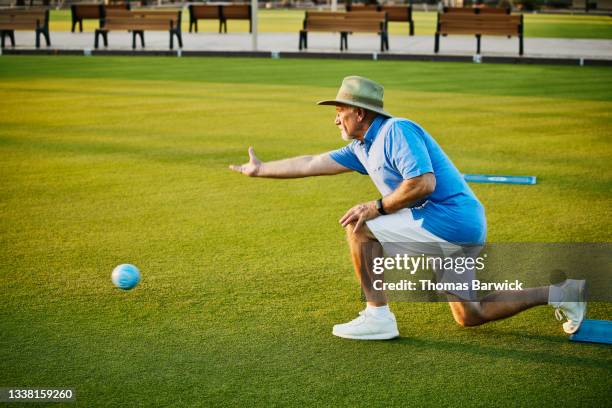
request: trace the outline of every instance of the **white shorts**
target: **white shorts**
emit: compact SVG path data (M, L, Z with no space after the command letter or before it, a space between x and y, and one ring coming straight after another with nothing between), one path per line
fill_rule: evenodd
M426 256L446 258L469 257L476 258L482 249L482 246L464 246L451 243L433 234L422 227L422 220L415 220L410 209L404 208L392 214L377 217L366 222L367 225L376 238L381 244L387 256L405 255L412 256ZM466 268L460 275L453 270L436 270L437 281L443 283L447 282L458 283L468 289L454 289L446 291L466 300L475 301L476 299L472 290L472 282L476 277L474 268Z

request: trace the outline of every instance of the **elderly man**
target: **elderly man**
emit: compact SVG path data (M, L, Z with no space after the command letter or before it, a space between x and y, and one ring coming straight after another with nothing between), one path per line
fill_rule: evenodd
M336 174L353 171L369 175L381 194L380 198L351 207L340 219L340 223L346 230L354 268L366 297L367 305L357 318L348 323L335 325L332 333L340 337L364 340L379 340L396 338L399 334L394 314L390 311L385 294L373 288L372 263L374 258L385 253L403 253L415 256L424 253L476 255L484 243L486 235L486 222L484 208L464 180L461 174L434 139L422 128L412 121L393 117L383 109L383 87L367 78L351 76L344 79L336 98L318 103L336 106L335 123L340 130L342 138L350 143L341 149L313 156L303 156L265 163L256 158L253 148L249 148L249 162L242 165L231 165L230 169L252 177L289 178ZM567 280L563 285L495 292L478 301L471 290L450 290L446 292L453 317L460 326L473 326L508 317L537 305L551 304L556 308L558 317L563 312L568 319L563 326L566 333L576 332L584 317L586 304L583 300L584 281ZM461 281L470 281L476 276L473 268L460 275Z

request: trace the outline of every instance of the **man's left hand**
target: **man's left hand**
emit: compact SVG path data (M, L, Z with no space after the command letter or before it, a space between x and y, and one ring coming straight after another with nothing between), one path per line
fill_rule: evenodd
M344 227L347 227L350 223L355 223L354 232L358 232L365 222L366 221L375 218L379 215L376 205L375 201L365 203L357 205L348 210L340 220L340 224Z

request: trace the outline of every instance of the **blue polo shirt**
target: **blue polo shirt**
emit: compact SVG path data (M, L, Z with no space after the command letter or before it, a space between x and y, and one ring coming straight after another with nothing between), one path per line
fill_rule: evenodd
M365 175L369 175L383 197L392 193L403 181L430 172L436 176L436 187L433 193L418 203L411 210L415 220L422 220L422 228L449 242L463 244L483 244L486 237L486 219L483 207L465 181L462 175L437 143L422 127L411 121L400 118L389 118L379 115L375 119L366 133L363 142L355 140L343 148L330 152L331 158L343 166Z

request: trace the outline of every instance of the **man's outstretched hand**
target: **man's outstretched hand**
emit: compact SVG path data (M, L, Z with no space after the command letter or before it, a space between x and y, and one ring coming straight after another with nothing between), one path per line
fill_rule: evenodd
M251 177L255 177L259 175L262 165L262 163L255 155L253 147L249 147L248 150L249 157L249 161L242 165L236 166L238 165L230 165L229 168L234 171L239 172L247 176Z
M359 204L349 209L339 221L342 226L346 227L353 223L355 224L354 228L354 232L358 232L365 222L366 221L377 217L379 214L374 201L366 203Z

